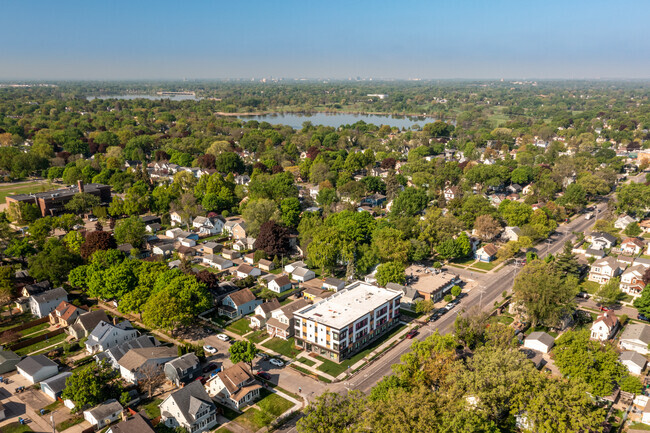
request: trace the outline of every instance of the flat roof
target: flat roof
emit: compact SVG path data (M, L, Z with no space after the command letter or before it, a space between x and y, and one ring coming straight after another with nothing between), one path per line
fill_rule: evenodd
M394 299L402 296L402 292L379 287L365 283L357 282L348 286L342 290L319 302L298 311L293 315L309 320L337 329L343 328L356 320L360 317L374 310L384 304Z
M73 196L79 192L78 186L70 186L72 187L63 188L42 192L38 192L30 194L19 194L7 196L9 198L18 201L23 201L37 199L44 199L65 197L69 197ZM99 191L103 188L110 188L110 186L99 184L94 184L92 183L83 185L84 192L90 193Z

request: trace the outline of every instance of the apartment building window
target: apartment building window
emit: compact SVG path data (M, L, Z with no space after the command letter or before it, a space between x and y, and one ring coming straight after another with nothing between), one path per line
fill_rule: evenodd
M332 332L332 340L335 341L339 341L339 334L336 332Z

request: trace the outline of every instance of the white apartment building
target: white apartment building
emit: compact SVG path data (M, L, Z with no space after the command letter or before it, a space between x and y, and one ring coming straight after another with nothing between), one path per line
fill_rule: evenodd
M296 345L336 362L340 362L358 352L378 337L399 323L399 308L402 295L401 291L382 288L362 282L355 282L326 299L294 312L295 326L295 339Z

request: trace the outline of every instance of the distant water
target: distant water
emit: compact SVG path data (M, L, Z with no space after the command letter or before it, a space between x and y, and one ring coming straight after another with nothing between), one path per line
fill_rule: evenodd
M366 114L330 113L296 114L297 113L279 113L275 114L271 114L247 116L237 116L242 120L249 121L251 120L264 121L274 124L281 124L289 126L295 129L301 129L304 122L308 121L315 125L320 125L333 127L337 128L347 124L351 125L361 120L378 126L385 125L407 129L416 124L421 127L428 123L433 123L436 119L424 116L398 116Z
M124 94L120 95L109 95L91 96L87 96L88 101L95 99L118 99L122 100L145 99L153 100L168 99L174 101L196 100L197 101L201 99L193 95L158 95L136 94Z

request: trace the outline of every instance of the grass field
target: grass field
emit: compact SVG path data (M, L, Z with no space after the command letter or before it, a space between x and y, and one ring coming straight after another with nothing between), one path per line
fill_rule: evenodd
M79 414L76 415L56 425L56 430L60 432L65 430L75 425L82 423L84 420L83 415Z
M292 407L293 403L286 399L278 395L267 390L263 389L262 392L263 398L255 404L262 410L271 414L276 418L281 415Z
M257 330L247 336L246 338L252 342L256 344L257 344L266 339L269 337L268 333L264 330Z
M275 338L263 344L263 346L276 352L293 359L300 353L302 352L302 349L295 347L294 337L292 337L285 341L279 338Z
M0 200L3 204L7 196L19 194L26 194L46 191L51 190L57 188L56 186L52 185L47 182L41 181L36 181L34 182L28 182L16 184L4 184L0 185Z
M304 357L301 357L296 360L300 362L302 362L301 363L311 367L311 366L315 365L315 361L312 360Z
M474 268L489 271L493 269L497 266L496 262L485 263L487 262L477 262L471 267Z
M162 401L163 400L158 398L148 402L140 406L140 410L144 409L147 415L150 419L154 419L160 416L160 410L159 406Z
M24 356L29 354L33 352L36 352L47 347L55 345L64 341L67 336L67 333L62 333L51 338L29 346L16 350L15 353L19 355Z
M218 429L213 433L233 433L233 432L225 427L222 427Z
M248 318L244 317L244 318L238 320L227 326L226 330L230 331L239 335L243 335L251 331Z
M273 421L274 417L267 412L262 411L255 408L248 408L244 413L244 414L237 418L236 422L251 431L256 431L268 425Z

